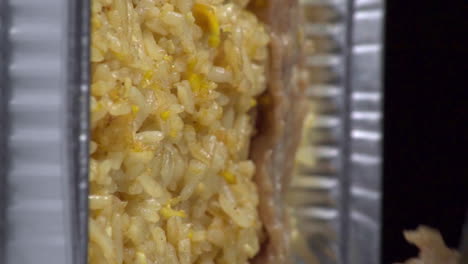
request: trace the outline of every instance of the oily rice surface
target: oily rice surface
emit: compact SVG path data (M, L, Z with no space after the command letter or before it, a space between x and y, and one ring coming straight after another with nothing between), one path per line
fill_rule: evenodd
M270 40L262 24L244 8L248 1L190 0L92 0L92 56L90 172L89 264L122 263L150 264L156 263L245 263L257 254L262 239L261 226L257 210L258 192L252 178L256 166L248 157L250 140L253 133L253 112L257 103L256 99L265 89L265 67L268 57L267 45Z

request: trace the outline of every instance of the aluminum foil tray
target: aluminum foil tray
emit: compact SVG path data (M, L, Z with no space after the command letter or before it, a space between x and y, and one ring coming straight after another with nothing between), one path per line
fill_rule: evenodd
M17 264L40 263L62 264L67 263L86 263L87 235L87 219L88 105L88 40L89 2L82 0L63 1L59 0L0 0L0 79L1 91L0 104L2 108L0 112L0 152L1 208L0 263Z
M45 263L56 264L85 264L87 260L87 211L89 60L89 0L0 0L0 251L0 263L11 264ZM378 0L302 0L307 21L303 28L310 43L307 64L311 81L307 94L311 104L311 112L301 151L307 158L299 158L290 198L291 209L300 239L295 257L295 263L379 264L381 176L381 63L383 2Z
M381 172L382 62L381 56L383 39L382 40L383 1L375 0L303 0L306 22L304 31L308 41L308 52L307 65L310 76L310 85L307 91L311 109L305 125L303 141L298 153L296 173L289 197L291 205L294 209L295 226L300 235L297 256L300 263L341 263L372 264L380 262L381 196ZM310 254L306 254L302 244L306 244Z

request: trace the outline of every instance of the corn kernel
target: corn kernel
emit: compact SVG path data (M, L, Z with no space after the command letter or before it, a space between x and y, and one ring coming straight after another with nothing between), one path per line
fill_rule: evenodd
M167 205L160 209L160 214L166 219L167 219L173 216L176 216L184 218L186 217L186 213L182 210L178 211L171 208L170 204Z
M152 78L154 74L154 72L150 70L149 70L147 71L146 71L144 75L144 79L148 80Z
M208 42L211 47L217 47L220 42L220 29L219 22L215 14L214 8L208 5L203 4L199 3L195 3L192 10L194 16L197 23L203 30L209 34L208 38Z
M96 112L101 110L105 107L104 106L102 102L98 102L92 110L92 112Z
M170 118L170 111L166 110L167 111L163 111L160 115L161 119L165 121L168 120L169 116Z
M228 182L230 184L235 184L237 181L236 176L232 173L228 171L223 171L222 173L221 171L221 176L223 176L227 183Z
M118 60L123 61L124 61L126 56L125 55L125 54L111 50L112 52Z
M150 70L149 70L145 72L143 76L143 80L144 84L148 85L150 84L152 79L154 75L154 72Z
M140 108L138 106L134 105L132 105L131 108L133 114L135 114L139 112Z
M190 74L188 78L188 80L190 84L193 91L197 93L201 91L202 84L202 80L200 75L196 74Z

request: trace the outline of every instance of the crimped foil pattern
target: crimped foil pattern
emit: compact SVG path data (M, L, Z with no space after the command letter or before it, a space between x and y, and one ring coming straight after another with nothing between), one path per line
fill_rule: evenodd
M306 22L304 30L309 43L307 63L311 83L307 91L311 109L305 125L303 141L298 153L296 173L289 198L294 209L294 225L300 235L297 255L298 263L317 263L369 264L380 263L381 160L382 76L382 38L383 2L374 0L303 0ZM305 254L304 243L309 251Z
M1 76L1 124L2 156L0 170L2 194L2 236L0 236L2 248L0 262L10 264L47 263L86 263L85 251L87 246L87 169L88 79L88 35L89 6L87 1L78 0L72 1L48 0L41 1L29 0L1 0Z

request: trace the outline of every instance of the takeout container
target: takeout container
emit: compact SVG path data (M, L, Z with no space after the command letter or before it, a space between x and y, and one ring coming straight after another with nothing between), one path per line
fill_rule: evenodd
M0 2L0 249L0 263L13 264L21 263L82 264L87 262L87 210L89 69L89 0L58 1L11 0ZM308 68L310 83L307 93L311 106L304 141L300 149L296 171L288 197L295 233L294 262L301 263L379 263L381 179L381 106L382 98L381 67L383 2L378 0L304 0L302 4L305 14L304 35L309 41L306 63Z

